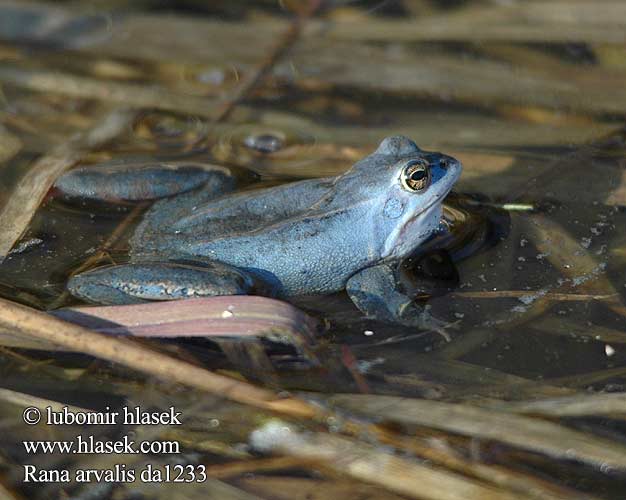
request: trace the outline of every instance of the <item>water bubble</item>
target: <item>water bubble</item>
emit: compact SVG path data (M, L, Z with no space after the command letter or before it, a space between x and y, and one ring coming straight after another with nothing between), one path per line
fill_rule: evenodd
M251 135L247 136L243 141L245 146L256 151L267 154L273 153L278 151L284 147L284 138L269 133L265 133L267 134Z

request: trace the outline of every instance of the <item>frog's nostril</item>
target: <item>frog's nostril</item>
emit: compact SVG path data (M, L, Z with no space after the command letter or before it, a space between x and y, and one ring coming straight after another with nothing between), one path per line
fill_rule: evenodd
M446 158L442 158L440 161L440 166L445 169L447 169L450 165L450 163L448 159Z

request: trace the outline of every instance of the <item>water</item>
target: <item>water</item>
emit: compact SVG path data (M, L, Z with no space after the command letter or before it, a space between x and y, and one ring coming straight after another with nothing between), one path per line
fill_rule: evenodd
M259 87L235 106L227 120L213 123L214 110L270 52L288 26L289 12L271 2L214 2L211 7L189 1L183 9L167 3L148 1L125 6L100 4L88 13L75 6L0 6L0 18L16 20L0 24L0 102L2 106L0 137L0 211L34 162L78 132L91 128L112 108L139 107L136 117L115 138L84 153L83 164L130 156L203 159L231 167L251 187L339 173L372 150L383 137L402 132L425 149L436 149L461 159L464 173L447 205L457 238L444 244L455 264L435 270L436 293L420 298L434 316L456 325L443 334L363 319L344 294L299 298L295 304L331 325L316 350L322 366L312 368L286 346L267 345L277 371L252 377L277 389L335 393L368 392L491 407L498 404L556 397L623 393L626 369L624 170L626 147L622 130L626 98L623 89L623 43L619 42L619 5L610 5L589 23L582 6L526 3L490 6L501 21L484 24L481 3L417 2L407 1L332 4L308 24L304 37L272 70ZM206 407L184 394L112 365L94 365L84 356L9 348L0 351L4 388L89 408L135 402L161 407L176 403L196 420L196 427L171 434L187 443L207 441L206 448L190 446L208 466L254 459L240 446L257 417L252 409L242 425L234 407L207 398ZM66 200L53 191L47 194L21 239L21 248L0 265L0 296L44 310L79 302L62 294L67 277L96 254L100 265L125 261L129 238L141 207ZM425 426L404 431L440 440L466 458L604 498L624 498L623 470L594 465L476 437L477 442ZM300 489L333 486L334 482L299 464L256 475L228 475L231 485L261 495L265 483L276 495L296 483ZM624 445L623 409L608 411L584 410L556 421L596 439ZM211 341L188 340L160 342L159 347L213 369L234 369ZM38 498L59 496L59 485L23 486L18 465L29 459L9 435L1 439L10 486ZM7 402L1 418L22 437L30 434L15 421L18 410ZM352 478L348 486L378 498L383 490ZM125 220L128 225L114 242L109 237ZM132 493L124 487L117 490L120 499ZM222 423L211 432L210 417Z

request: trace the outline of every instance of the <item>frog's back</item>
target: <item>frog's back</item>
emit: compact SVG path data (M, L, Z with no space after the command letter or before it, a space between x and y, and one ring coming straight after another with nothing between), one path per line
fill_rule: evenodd
M188 193L159 201L150 208L137 228L131 240L131 254L134 260L145 260L148 256L169 258L178 256L188 244L198 241L208 241L235 238L251 233L260 233L267 227L298 216L324 197L328 191L331 181L327 179L313 179L274 187L223 195L209 188Z

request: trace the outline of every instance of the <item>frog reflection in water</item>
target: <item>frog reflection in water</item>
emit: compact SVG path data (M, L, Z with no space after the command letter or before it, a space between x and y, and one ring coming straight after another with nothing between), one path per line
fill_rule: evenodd
M433 321L396 284L392 267L413 252L440 228L443 200L460 176L461 166L457 160L442 154L422 151L410 140L400 135L384 139L377 150L337 177L305 180L257 190L230 193L235 183L226 168L211 171L202 187L157 201L146 214L131 239L130 263L100 268L74 276L67 285L74 295L91 302L110 304L123 304L204 296L258 293L280 297L334 293L345 289L357 307L369 317L423 327L434 327ZM70 183L61 177L60 188Z

